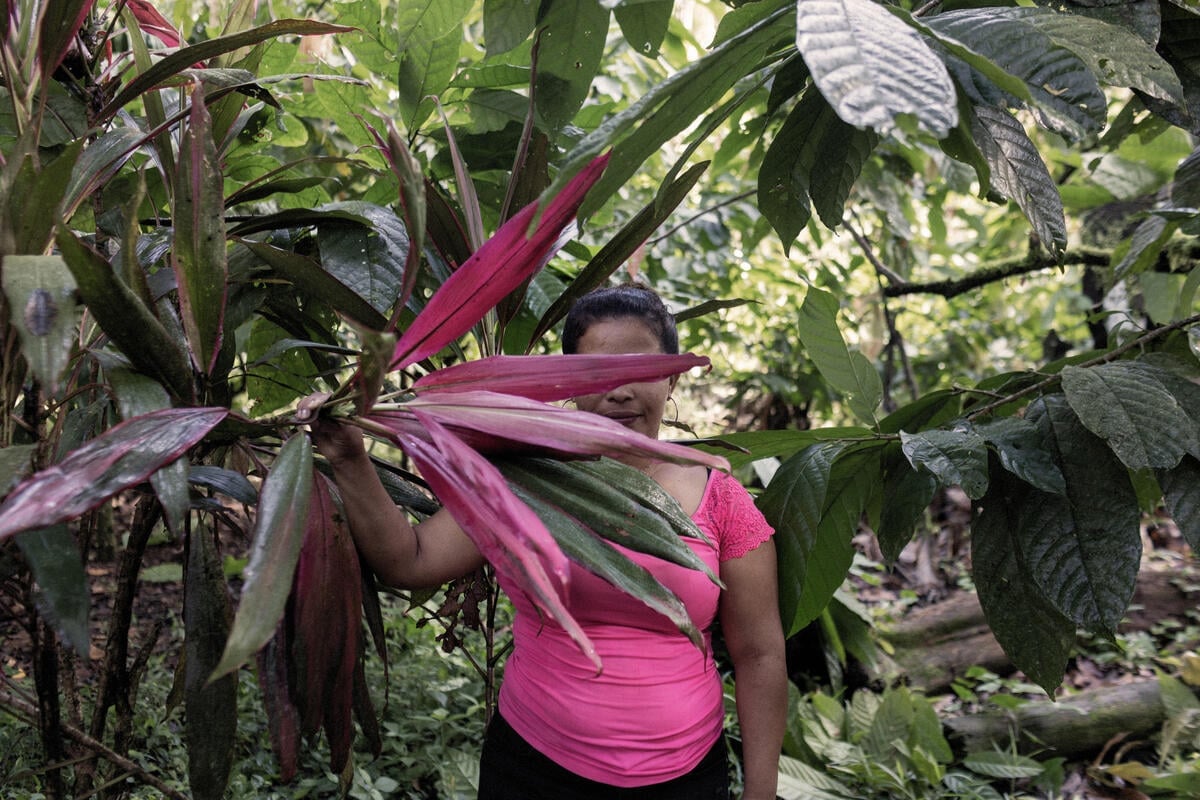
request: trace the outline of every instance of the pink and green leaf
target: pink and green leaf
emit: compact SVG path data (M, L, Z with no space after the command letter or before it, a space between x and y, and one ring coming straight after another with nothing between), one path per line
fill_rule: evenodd
M165 45L172 48L179 47L185 44L182 34L147 0L126 0L126 7L136 20L141 30L160 40Z
M535 606L561 626L599 670L601 663L593 645L564 605L559 590L567 574L566 558L548 531L531 509L516 498L497 469L433 419L417 417L429 440L406 434L400 436L401 444L417 466L435 494L489 562L515 582Z
M206 374L212 372L222 341L226 300L227 262L224 210L223 180L211 126L212 121L202 95L202 91L198 85L193 91L189 123L183 135L173 197L174 241L170 260L176 276L182 318L194 365L199 372Z
M385 427L410 425L412 416L433 420L473 445L478 444L489 453L502 453L507 449L528 453L542 451L573 454L578 457L603 455L615 458L626 456L647 457L682 463L695 463L728 471L728 463L724 458L680 445L651 438L602 416L495 392L481 390L421 395L393 408L377 406L365 419Z
M464 362L429 373L415 382L413 390L426 396L443 393L485 390L546 402L558 401L585 394L601 392L629 383L659 380L698 367L710 368L709 358L690 354L678 354L495 356Z
M306 435L296 433L283 445L262 487L257 511L253 543L243 577L243 586L236 615L220 662L214 672L214 678L235 670L248 661L270 640L283 616L308 522L308 512L312 487L312 451Z
M0 505L0 542L16 533L68 521L94 508L116 493L140 482L165 465L180 457L199 441L227 415L227 408L176 408L149 413L123 422L73 451L61 462L36 473L18 485Z
M514 289L537 272L563 243L563 233L573 221L586 193L599 178L607 164L608 155L596 158L567 184L561 192L551 200L544 210L532 235L527 233L539 209L538 204L530 204L511 218L443 283L398 342L392 360L392 369L400 369L434 354L467 331Z
M257 675L268 723L268 730L272 748L278 762L281 782L287 784L294 778L297 771L301 741L298 714L291 698L288 676L286 625L280 624L271 640L257 654Z

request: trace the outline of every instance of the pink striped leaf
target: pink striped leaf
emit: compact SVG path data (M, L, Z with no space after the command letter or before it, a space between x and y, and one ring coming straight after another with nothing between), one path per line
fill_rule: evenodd
M173 408L148 413L125 421L73 451L59 463L35 473L16 487L0 506L0 541L20 532L68 521L98 506L107 498L128 487L141 482L162 467L178 458L199 441L229 413L224 408Z
M501 393L484 391L466 391L423 395L395 407L378 406L365 418L390 429L411 424L411 416L419 414L421 420L430 419L452 430L457 437L466 438L480 434L500 448L487 451L501 453L509 449L525 454L541 451L588 456L602 455L617 458L624 456L646 457L683 463L695 463L728 471L728 462L722 457L684 446L651 438L600 415L556 406Z
M593 645L563 604L559 591L564 584L568 567L566 557L536 514L515 496L498 470L434 419L416 414L428 438L422 438L405 433L399 434L400 444L418 467L434 493L491 564L511 578L543 613L558 622L599 670L601 663Z
M564 242L563 233L573 221L584 197L603 172L609 158L606 154L598 157L576 175L539 215L539 204L531 203L511 218L446 280L398 341L392 358L391 369L400 369L435 353L467 331L506 296L537 272ZM528 232L536 217L539 221L531 237Z
M709 358L688 353L680 355L655 354L494 356L460 363L428 374L416 381L412 388L420 395L484 390L514 395L545 402L561 400L580 395L605 391L630 383L659 380L698 367L710 368Z
M181 34L148 0L126 0L126 6L130 11L137 21L141 30L155 37L169 47L179 47L185 44Z

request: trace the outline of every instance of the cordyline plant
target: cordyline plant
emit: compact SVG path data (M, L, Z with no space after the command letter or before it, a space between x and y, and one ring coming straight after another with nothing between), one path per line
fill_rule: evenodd
M4 292L0 310L4 418L0 426L0 548L16 543L39 604L22 595L35 645L36 699L0 689L0 704L40 727L47 764L67 761L73 742L173 797L179 794L131 760L133 707L143 655L131 653L130 626L139 565L158 520L183 544L184 644L177 680L185 711L190 790L197 799L224 793L234 760L238 668L254 660L283 779L294 776L302 739L326 732L333 771L348 776L355 717L374 748L380 740L363 673L363 606L373 635L381 631L372 585L363 576L332 485L315 460L303 425L319 407L397 445L488 558L510 571L543 614L565 627L589 655L592 647L560 602L567 558L578 561L670 618L698 647L701 640L676 597L605 542L606 537L703 570L677 534L695 529L646 479L600 456L638 454L727 468L724 458L632 434L619 424L548 403L632 381L659 379L708 363L697 356L540 356L492 356L437 371L430 360L490 315L511 320L513 300L570 236L579 205L606 168L607 156L594 159L543 202L530 202L485 238L477 205L464 199L467 225L415 162L390 124L383 135L364 122L398 188L397 211L361 202L333 201L314 207L281 201L316 184L287 174L330 167L362 175L360 160L311 153L290 164L234 181L229 175L255 145L243 135L257 113L281 106L270 88L326 75L256 75L267 42L278 48L281 36L338 33L339 26L290 19L254 26L254 3L238 3L221 36L192 45L147 3L9 3L0 42L6 96L14 111L0 154L0 250ZM64 720L59 698L59 639L87 654L91 638L83 558L119 495L133 500L91 719L82 727ZM298 349L332 389L308 398L295 386L272 418L240 405L252 377L255 369ZM249 542L236 614L222 566L219 526ZM337 331L343 320L357 327L365 348L351 380L339 384ZM85 759L75 771L76 793L106 781L100 766ZM660 217L642 214L617 251L636 246ZM47 770L49 794L66 795L61 769ZM234 511L253 506L252 530L243 530ZM678 181L664 206L677 202L695 176ZM447 273L422 279L426 263Z

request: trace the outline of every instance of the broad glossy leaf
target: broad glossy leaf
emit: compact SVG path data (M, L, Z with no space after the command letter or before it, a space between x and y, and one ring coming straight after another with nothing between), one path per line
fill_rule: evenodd
M417 466L435 494L492 565L516 583L536 607L559 624L599 670L602 666L595 648L563 603L559 590L567 573L565 556L537 516L516 498L497 469L432 419L422 419L422 425L431 442L408 435L401 436L402 446Z
M189 533L185 578L184 617L185 639L184 648L185 740L187 744L189 786L195 800L222 800L228 783L236 740L237 704L237 679L236 672L210 682L210 676L220 657L229 628L230 602L221 563L212 532L198 526Z
M1165 506L1186 540L1193 549L1200 549L1200 462L1193 458L1186 457L1173 468L1159 473L1159 482L1162 487Z
M1045 33L1056 43L1067 48L1086 63L1095 75L1106 85L1135 88L1151 96L1179 106L1184 102L1183 88L1170 64L1155 52L1154 47L1130 28L1077 13L1052 13L1049 8L1009 8L1014 18L1028 21Z
M553 3L543 6L538 19L539 41L535 100L539 113L554 130L570 122L582 105L588 94L592 81L598 72L608 34L610 13L598 0L577 0L569 3Z
M235 670L251 659L270 640L283 616L305 533L312 487L312 450L306 434L294 434L281 448L263 484L256 516L254 535L248 563L243 572L243 585L236 615L220 661L214 672L214 679ZM315 509L327 513L329 509Z
M568 399L575 396L604 391L629 383L660 380L696 367L710 368L710 359L688 353L677 355L640 354L632 355L565 355L495 356L463 362L427 374L412 384L415 392L429 396L439 393L483 390L514 395L545 402Z
M121 367L105 367L105 375L115 395L123 419L131 419L149 413L172 407L168 392L157 382L146 376ZM184 529L184 522L190 506L190 496L188 484L188 464L181 459L165 466L151 475L150 479L163 510L169 530L182 540Z
M195 369L206 375L212 372L222 343L226 298L227 264L224 210L223 178L212 133L211 120L205 102L198 88L193 91L189 122L182 136L178 172L175 177L173 213L174 238L171 254L171 263L175 273L182 319Z
M652 58L658 56L658 49L667 33L674 5L674 0L644 0L643 2L620 4L613 9L614 16L620 27L623 35L629 45L643 56Z
M80 162L85 142L85 132L82 124L78 131L64 131L64 145L54 157L48 153L48 142L42 141L43 151L36 163L32 156L24 163L8 195L10 203L17 203L18 212L9 215L13 230L12 253L43 254L53 242L58 221L63 218L62 209L67 199L66 188L76 167ZM46 112L46 118L63 113L50 107ZM46 127L43 122L43 140Z
M21 351L33 372L49 394L57 394L60 377L70 362L78 324L75 296L76 285L71 273L61 256L6 255L0 270L4 294L8 301L11 322L20 334Z
M1035 25L1012 13L1016 9L995 7L949 11L929 18L924 21L942 37L950 37L996 65L1005 72L1023 79L1032 100L1031 107L1044 125L1074 141L1097 130L1105 123L1107 107L1104 96L1095 77L1083 60L1066 48L1058 45ZM963 88L977 104L1004 106L1016 101L1016 97L1006 99L1003 91L984 74L951 56L947 63Z
M136 150L146 143L148 137L144 131L131 126L113 128L88 145L75 164L64 194L64 218L70 218L84 200L113 177ZM64 234L61 230L57 236L61 240Z
M595 159L546 205L531 237L526 234L540 208L540 204L530 204L511 218L442 284L398 342L392 361L392 369L399 369L434 354L469 329L512 290L523 283L543 266L558 248L562 233L574 219L583 197L600 176L609 160L607 155Z
M913 469L898 448L894 453L890 450L885 454L882 505L876 534L886 563L894 563L913 536L914 531L928 510L938 487L937 481L930 472Z
M188 473L188 481L195 485L205 487L221 493L238 502L249 505L255 505L258 501L258 493L254 486L248 481L243 473L233 470L206 465L196 465L191 467Z
M781 610L788 635L794 634L821 615L849 572L855 553L853 542L861 518L877 485L882 451L878 445L840 453L829 469L820 517L811 546L803 556L805 560L798 604L793 609L784 605L781 597ZM796 574L780 568L780 582L797 580ZM774 525L776 520L768 514L767 519ZM778 478L778 472L771 482L773 488ZM766 515L767 507L759 503Z
M1060 252L1066 247L1067 237L1062 200L1057 187L1037 148L1029 138L1020 122L1005 110L987 105L975 105L971 119L972 135L989 166L992 186L1001 194L1015 203L1030 222L1040 241L1052 252Z
M19 532L68 521L95 507L112 495L145 479L157 469L181 456L229 413L223 408L178 408L154 412L123 422L71 452L60 462L36 473L17 486L0 505L0 540Z
M483 7L484 39L487 56L495 56L512 50L525 41L534 30L539 7L524 0L485 0Z
M875 412L882 398L882 383L877 371L861 353L849 351L836 324L836 318L839 307L838 300L829 292L811 286L807 292L799 313L798 334L805 348L824 378L836 389L849 395L847 401L851 409L860 420L870 424L875 424Z
M81 658L89 658L90 644L89 612L90 602L90 589L82 558L73 536L65 525L60 524L16 535L15 541L31 570L36 583L40 610Z
M986 492L988 481L987 449L984 439L975 432L960 430L929 430L911 434L901 431L900 435L904 454L915 469L926 469L936 477L942 486L960 486L969 497L976 500Z
M369 303L322 268L321 264L306 256L266 244L246 240L241 243L282 277L291 282L306 295L322 299L338 312L372 330L380 330L386 326L386 318Z
M322 267L344 285L369 303L378 312L385 314L396 304L404 278L405 265L411 252L409 233L401 219L389 209L357 201L345 201L322 206L318 211L359 217L366 224L358 225L339 224L334 218L317 227Z
M567 557L667 618L699 648L704 648L702 635L691 619L681 601L653 577L651 573L631 561L614 547L596 536L574 516L544 498L536 488L531 490L517 484L510 484L516 496L532 508L549 530Z
M757 505L775 530L774 538L779 560L779 581L780 609L786 632L790 635L800 629L797 621L801 616L804 591L823 513L833 463L845 448L842 443L828 442L815 444L783 462L758 500Z
M757 460L774 457L787 458L816 443L841 439L858 440L873 438L875 433L869 429L860 427L827 427L804 430L750 431L722 435L715 438L721 445L700 445L701 449L725 454L732 468L736 470Z
M396 409L378 407L366 418L383 422L390 416L402 424L405 418L418 414L454 430L459 437L468 437L476 433L507 443L515 449L522 445L563 453L617 457L624 455L646 456L683 463L697 463L718 469L728 469L725 459L679 445L650 438L603 416L528 400L512 395L481 391L426 395L412 399Z
M1013 511L1023 563L1030 579L1038 585L1040 594L1056 606L1062 614L1091 631L1103 634L1114 632L1133 596L1141 557L1140 509L1126 469L1099 438L1093 437L1061 396L1050 396L1031 405L1026 417L1036 424L1050 447L1056 451L1067 483L1066 497L1034 491L1023 496Z
M1023 418L1015 417L1005 417L977 425L975 429L995 450L1004 468L1036 488L1053 494L1066 494L1066 485L1062 472L1052 455L1044 446L1043 438L1034 425Z
M685 567L702 571L715 583L720 584L720 580L680 538L685 536L705 540L706 536L659 485L638 471L610 459L593 462L563 462L547 459L500 460L496 465L510 482L518 484L577 520L586 520L586 527L596 535L627 548L656 556Z
M1176 465L1185 453L1200 451L1200 436L1195 423L1175 398L1147 369L1121 362L1088 368L1068 367L1062 371L1062 383L1067 400L1086 428L1104 440L1129 469L1170 468Z
M1016 534L1016 512L1010 506L1012 498L1021 498L1024 489L1003 489L1013 479L1000 475L992 482L990 491L980 504L982 511L973 519L971 542L972 573L982 608L990 630L1014 664L1051 695L1061 683L1076 636L1076 625L1047 600L1030 578L1028 568L1023 562Z
M462 29L457 29L435 38L427 33L416 33L408 38L407 45L399 52L398 104L407 130L417 130L432 114L436 106L434 98L441 96L446 90L454 76L462 41ZM461 27L461 16L458 23Z
M936 138L942 138L958 122L955 89L944 64L917 32L873 0L809 0L797 4L796 44L818 88L841 119L859 129L870 128L885 136L895 127L897 115L911 114Z
M66 263L74 277L83 300L104 331L116 344L137 369L161 382L175 398L188 399L193 396L192 376L185 356L173 336L131 288L123 282L105 259L65 229L60 229L57 242Z

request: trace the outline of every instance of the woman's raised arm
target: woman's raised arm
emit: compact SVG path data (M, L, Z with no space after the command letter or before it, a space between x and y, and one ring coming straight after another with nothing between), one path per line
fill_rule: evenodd
M327 420L316 420L311 425L314 444L331 465L355 544L369 568L387 585L400 588L432 588L473 571L484 563L483 555L444 508L414 527L402 509L395 505L380 480L366 452L360 430L351 426Z

